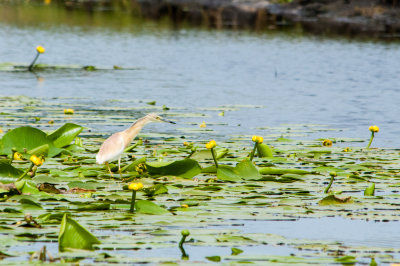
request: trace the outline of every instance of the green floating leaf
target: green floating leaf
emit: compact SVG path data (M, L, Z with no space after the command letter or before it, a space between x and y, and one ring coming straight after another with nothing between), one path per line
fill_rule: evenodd
M319 205L327 205L344 204L351 203L353 202L350 196L344 198L340 198L335 195L330 195L326 197L319 201Z
M15 184L16 188L24 194L37 194L40 192L36 186L34 182L30 181L28 181L23 179L17 182L15 182Z
M231 254L233 255L237 255L243 253L243 250L236 248L232 247L231 250Z
M222 165L220 165L217 169L217 176L218 180L226 181L235 182L241 181L242 179L239 175L239 174L234 167Z
M83 128L84 127L71 123L67 123L49 135L48 134L48 138L52 141L56 147L61 148L66 146L70 144L76 136L77 136L82 132Z
M75 249L94 250L93 245L102 243L93 235L77 222L71 218L65 213L61 222L60 231L58 240L59 244L59 251L62 252L68 249Z
M243 180L258 180L263 177L262 176L254 165L249 159L246 159L240 162L234 167L224 165L220 165L217 170L217 178L220 180L233 182L237 182Z
M170 212L165 209L150 201L144 200L137 200L135 204L135 208L137 213L148 214L155 215L170 214L168 213Z
M290 169L280 168L266 167L262 167L260 168L259 169L259 173L264 174L271 175L275 175L292 174L296 174L300 175L309 174L313 174L309 171L298 169Z
M356 257L352 256L345 256L335 259L335 261L345 265L352 265L356 263L357 263Z
M35 202L32 200L25 198L26 199L21 199L20 202L22 206L23 209L43 209L41 205L40 204Z
M375 194L375 183L372 183L370 186L365 189L364 194L366 196L374 196Z
M238 174L242 179L247 180L256 180L262 177L258 170L255 166L249 159L245 159L237 164L235 167L235 169Z
M12 148L15 148L18 152L25 153L29 150L32 150L43 145L48 144L49 148L48 156L53 157L59 154L62 150L56 147L53 143L44 132L38 129L28 126L24 126L12 130L6 133L3 137L1 142L0 153L4 155L12 155Z
M108 203L104 203L100 204L91 204L91 205L75 209L78 211L92 211L105 210L109 210L110 208L110 204Z
M10 165L8 160L1 160L0 163L0 177L12 177L16 178L20 176L20 175L24 172L14 167L11 164Z
M201 172L201 168L197 161L190 159L179 160L181 161L167 162L156 162L146 163L147 169L149 174L154 175L165 175L178 176L183 178L188 179L192 178Z
M161 194L168 193L168 189L165 185L161 184L157 184L151 187L145 188L144 187L143 192L144 192L146 196L150 197Z
M208 260L214 262L220 262L221 261L221 257L219 256L207 256L209 257L204 257Z
M267 145L263 143L259 144L257 146L258 157L263 158L269 157L273 157L273 152L271 148Z
M212 160L213 158L211 153L210 150L197 150L197 151L193 153L190 157L192 159L199 160L203 160L208 159ZM229 150L225 148L223 148L215 147L214 150L216 154L216 158L218 159L222 158L227 154Z

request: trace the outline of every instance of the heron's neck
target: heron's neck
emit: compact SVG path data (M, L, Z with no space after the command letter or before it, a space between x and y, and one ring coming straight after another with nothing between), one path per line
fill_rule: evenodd
M125 146L128 146L141 130L145 124L146 125L149 121L147 119L143 118L141 118L134 123L127 129L122 132L124 132L126 136L125 141Z

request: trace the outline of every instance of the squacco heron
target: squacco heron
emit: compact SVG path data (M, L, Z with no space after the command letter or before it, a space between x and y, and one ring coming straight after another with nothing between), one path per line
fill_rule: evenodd
M169 121L164 119L158 115L153 113L151 113L135 121L130 127L123 131L115 133L105 140L96 156L96 163L101 164L105 163L106 164L110 174L113 176L108 162L118 160L118 170L121 176L121 166L120 168L121 156L125 149L137 135L146 124L153 122L166 122L170 123L175 124L175 122Z

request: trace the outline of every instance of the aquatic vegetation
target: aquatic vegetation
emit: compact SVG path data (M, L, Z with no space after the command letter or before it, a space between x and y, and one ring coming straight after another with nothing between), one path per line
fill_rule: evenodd
M372 142L374 138L375 133L379 132L379 127L375 125L369 127L369 131L371 131L371 135L369 143L368 143L366 148L369 149Z
M216 141L214 140L209 141L206 145L205 145L207 149L209 149L211 152L215 165L216 168L218 168L217 156L215 151L214 149L216 146Z
M134 213L134 209L136 198L136 193L137 191L142 189L143 188L143 184L139 182L140 183L132 183L128 185L129 190L132 190L132 195L130 207L130 212Z
M37 46L36 49L37 53L35 57L31 63L28 67L28 70L31 71L32 71L32 69L40 54L44 53L45 52L45 48L41 46Z
M66 100L49 102L23 97L13 99L0 97L5 133L0 134L0 199L2 203L0 210L1 233L8 243L0 242L0 251L13 257L4 257L5 262L11 259L23 262L28 260L28 251L36 252L45 245L55 260L76 262L89 260L95 263L190 263L191 261L233 263L317 263L322 264L371 262L371 251L377 262L385 264L399 262L400 248L389 246L381 246L379 241L350 243L340 239L340 232L336 238L320 236L295 235L297 222L312 221L322 226L332 215L345 222L343 228L355 221L387 221L384 226L396 225L400 215L393 209L400 197L398 172L400 161L398 149L372 149L368 151L356 146L360 139L328 138L338 144L329 148L321 146L321 140L295 135L305 127L300 126L292 133L282 133L281 128L269 128L261 132L263 139L257 143L258 156L250 160L249 155L255 147L249 147L250 135L222 136L212 131L198 130L198 115L187 117L188 112L171 108L167 114L177 120L190 121L186 128L157 127L156 133L144 129L137 142L126 148L121 158L121 176L110 176L104 166L96 164L95 157L100 145L109 134L132 123L132 117L142 117L145 106L147 111L160 111L161 106L149 106L144 102L136 107L107 109L83 104L69 105L80 111L67 118L63 112ZM259 145L271 147L269 156L260 156ZM286 234L273 224L292 223ZM47 111L37 123L30 118L41 110ZM325 134L325 128L308 126L307 130ZM102 125L119 124L103 133ZM20 175L37 167L32 176L26 174L18 181ZM110 163L111 171L118 172L118 165ZM190 231L182 243L182 230ZM204 113L217 115L220 110L211 110ZM22 154L22 160L14 160L15 153ZM380 233L376 232L374 239L379 238ZM33 243L32 251L26 248ZM216 129L225 125L213 125ZM330 189L334 181L334 192Z

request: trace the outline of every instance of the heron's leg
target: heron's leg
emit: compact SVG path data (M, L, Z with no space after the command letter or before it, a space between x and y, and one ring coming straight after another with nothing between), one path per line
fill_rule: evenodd
M108 169L111 176L113 177L113 174L112 173L108 162L105 162L105 164L106 164Z
M122 176L120 164L121 158L119 158L118 161L118 169L121 179L122 177Z

